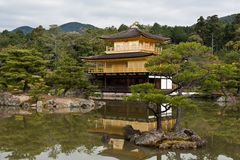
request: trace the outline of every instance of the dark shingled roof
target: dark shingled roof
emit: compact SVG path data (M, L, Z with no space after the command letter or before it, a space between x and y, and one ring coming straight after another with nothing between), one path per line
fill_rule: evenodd
M134 58L145 57L153 55L153 53L139 52L129 52L125 53L118 53L108 54L104 54L92 56L85 57L81 57L82 59L91 60L97 60L112 59L119 59L130 58Z
M160 35L156 35L149 33L143 31L137 28L129 28L131 29L114 34L108 36L104 36L100 38L102 39L109 40L120 39L127 38L131 38L135 37L144 36L144 37L152 39L161 41L165 41L170 40L170 38L164 37Z

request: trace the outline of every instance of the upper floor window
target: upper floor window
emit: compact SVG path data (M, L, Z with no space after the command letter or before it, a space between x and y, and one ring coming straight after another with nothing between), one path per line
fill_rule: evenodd
M115 50L121 50L123 48L123 44L121 43L116 43L115 46Z
M138 42L136 41L132 41L134 42L129 42L129 47L130 45L131 49L137 49L138 47Z
M138 49L139 45L139 42L137 41L129 41L125 42L115 42L114 45L114 50L116 51L133 50Z

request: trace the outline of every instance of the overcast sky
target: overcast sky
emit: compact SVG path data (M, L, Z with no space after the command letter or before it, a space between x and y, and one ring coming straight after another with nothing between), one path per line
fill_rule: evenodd
M240 12L240 0L0 0L0 32L4 29L12 30L17 27L25 25L36 27L40 25L47 27L51 24L56 24L60 25L64 23L73 21L92 24L98 27L105 27L113 25L117 27L123 23L129 25L136 21L145 24L152 24L156 22L163 25L191 25L196 22L196 19L201 15L205 17L211 15L217 14L219 17Z

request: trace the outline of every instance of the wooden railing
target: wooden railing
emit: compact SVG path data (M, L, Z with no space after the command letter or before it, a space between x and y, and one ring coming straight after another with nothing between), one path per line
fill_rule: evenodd
M88 71L88 73L124 73L139 72L147 72L145 68L109 68L97 67L95 68L90 68Z
M143 51L155 53L155 54L159 54L161 52L161 48L148 45L142 44L137 45L139 46L135 46L125 45L117 48L106 46L106 53L113 53L124 52L139 51Z
M104 73L104 68L100 67L102 68L95 67L97 68L90 68L88 69L88 73Z

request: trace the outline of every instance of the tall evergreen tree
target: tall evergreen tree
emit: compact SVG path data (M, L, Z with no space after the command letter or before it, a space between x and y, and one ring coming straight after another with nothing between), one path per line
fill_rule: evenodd
M36 29L35 27L30 34L30 40L28 45L30 45L28 46L39 50L40 51L45 52L47 51L47 47L48 39L46 30L40 25L40 27L39 25Z
M235 30L232 24L227 24L224 29L224 44L225 44L230 41L234 39L235 35Z
M200 16L200 18L198 19L196 24L194 28L195 32L199 35L200 35L200 36L203 40L204 35L205 37L206 27L206 23L204 18L202 17L204 16Z
M240 24L240 13L236 15L234 19L233 24Z
M178 26L174 26L176 27L173 27L171 31L171 35L170 37L173 43L177 44L181 42L185 42L187 41L189 36L185 29L185 27Z
M129 27L124 24L121 24L119 28L118 27L118 32L124 31L128 29Z
M9 48L10 49L5 49L1 51L0 58L0 76L1 74L0 80L1 86L8 90L21 90L25 92L29 90L34 84L40 81L42 81L45 74L45 64L47 63L42 57L41 53L38 52L34 50L19 49L15 49Z
M155 24L151 27L150 32L150 33L155 34L160 34L161 30L161 26L157 23L153 23Z
M224 41L224 26L219 19L217 15L212 15L214 16L208 16L206 20L201 16L198 20L198 21L194 28L196 33L200 35L203 40L203 43L208 46L210 47L211 46L214 51L218 51L219 50L223 47Z
M48 76L48 78L49 80L54 82L54 86L59 90L63 89L63 95L70 89L72 89L81 90L83 94L88 95L88 94L91 90L91 88L93 88L87 78L84 72L84 68L83 65L69 55L67 54L62 54L59 58L59 59L56 63L57 67L54 71L49 73Z

